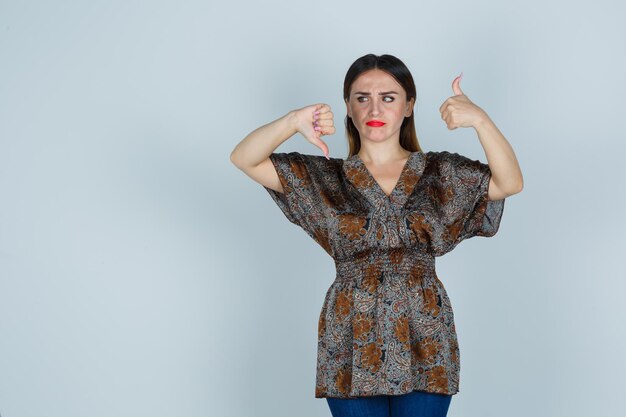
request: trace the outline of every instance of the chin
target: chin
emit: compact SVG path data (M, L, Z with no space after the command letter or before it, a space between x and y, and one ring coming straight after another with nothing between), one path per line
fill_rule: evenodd
M367 137L361 136L361 140L369 141L378 143L383 142L391 138L386 137Z

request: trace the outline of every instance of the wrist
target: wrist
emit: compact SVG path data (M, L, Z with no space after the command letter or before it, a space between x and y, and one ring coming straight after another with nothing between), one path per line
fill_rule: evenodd
M478 131L479 130L483 129L489 125L493 123L487 114L485 114L477 120L474 125L474 129Z
M298 132L298 118L296 112L297 111L289 111L284 117L284 119L291 133L294 134Z

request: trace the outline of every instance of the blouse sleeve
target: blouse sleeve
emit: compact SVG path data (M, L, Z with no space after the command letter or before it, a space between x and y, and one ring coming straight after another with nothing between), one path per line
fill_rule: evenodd
M439 194L438 201L441 211L441 218L443 229L443 238L436 257L450 251L463 240L476 236L491 237L497 233L504 208L505 199L493 200L488 200L488 189L491 176L491 171L488 165L476 160L472 160L459 154L444 151L435 153L438 171L441 181L441 190Z
M270 188L263 186L267 191L289 221L301 227L311 236L317 236L324 219L321 210L321 181L314 160L315 156L301 154L296 152L288 153L272 153L269 158L274 165L283 189L284 193L278 192Z

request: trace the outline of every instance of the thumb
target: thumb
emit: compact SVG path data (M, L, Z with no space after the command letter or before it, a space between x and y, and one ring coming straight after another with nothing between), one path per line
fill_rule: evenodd
M452 84L452 88L455 95L462 95L464 94L460 87L460 82L462 78L463 74L463 72L461 72L461 74L453 80Z
M329 158L329 150L328 146L321 138L322 134L316 131L314 131L310 134L307 134L305 137L314 145L320 149L326 157L328 160Z
M321 149L324 155L328 160L329 158L329 150L327 144L323 141L317 137L316 146Z

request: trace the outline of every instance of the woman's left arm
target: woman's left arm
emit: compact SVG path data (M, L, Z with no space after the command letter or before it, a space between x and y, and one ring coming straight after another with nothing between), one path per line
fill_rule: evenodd
M489 200L499 200L522 191L523 187L523 179L520 167L512 147L497 127L485 112L484 117L478 121L474 127L487 158L489 167L491 171L491 177L489 185L488 196Z
M491 172L488 194L489 200L499 200L521 192L523 188L523 178L520 167L512 147L485 111L473 103L462 91L459 86L461 75L453 81L452 86L455 96L448 98L440 108L442 118L450 130L460 127L473 127L477 133L480 142L485 152Z

